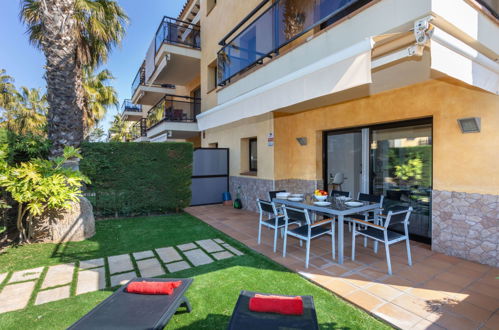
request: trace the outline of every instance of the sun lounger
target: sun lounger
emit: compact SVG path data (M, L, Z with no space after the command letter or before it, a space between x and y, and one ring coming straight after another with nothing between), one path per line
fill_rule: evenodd
M318 325L314 303L312 296L301 296L303 301L303 315L286 315L270 313L253 312L249 310L249 304L250 298L257 294L256 292L245 291L241 291L240 295L237 302L229 323L228 329L232 330L259 329L257 330L278 329L318 329Z
M129 283L137 281L154 281L159 282L182 281L181 285L175 289L172 295L149 295L129 293L125 291L126 285L123 286L93 309L68 329L163 329L170 319L181 305L185 306L188 312L192 311L188 300L184 295L186 291L192 283L192 279L139 278L130 281Z

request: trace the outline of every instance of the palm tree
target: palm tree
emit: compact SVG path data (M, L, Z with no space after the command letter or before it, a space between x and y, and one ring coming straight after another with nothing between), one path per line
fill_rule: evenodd
M16 93L14 84L14 80L11 76L7 75L5 69L0 69L0 108L6 110L10 108L15 104L16 98Z
M111 86L107 84L109 80L114 79L111 73L107 70L103 70L96 74L95 75L91 68L85 68L83 71L84 103L84 121L85 137L87 139L92 129L96 127L101 120L105 117L108 107L114 105L117 107L119 103L116 90Z
M47 103L46 95L41 93L39 89L30 89L23 86L20 92L17 93L17 101L15 106L9 111L11 117L6 123L7 128L11 131L19 135L26 135L30 134L40 136L45 135L46 118L47 108L48 108Z
M115 115L112 123L110 128L109 129L109 141L119 142L128 141L130 138L130 123L126 121L124 121L120 115Z
M78 146L84 137L84 111L85 107L82 68L86 66L93 68L106 61L112 48L119 44L124 36L125 26L128 19L121 7L113 0L21 0L22 6L20 16L22 21L27 25L30 41L44 52L46 63L47 98L49 103L48 124L48 136L52 143L52 156L61 155L65 145Z

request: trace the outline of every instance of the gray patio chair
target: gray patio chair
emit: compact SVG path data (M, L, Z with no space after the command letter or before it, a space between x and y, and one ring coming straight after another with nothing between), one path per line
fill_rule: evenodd
M258 245L261 241L261 232L262 226L264 226L274 230L274 240L273 251L276 252L276 248L278 232L279 229L283 229L285 225L284 215L278 213L277 208L274 202L270 202L258 199L257 198L257 202L259 210L259 216L258 239ZM267 213L269 219L265 220L264 218L264 213ZM291 223L297 223L296 221Z
M292 236L302 240L306 241L306 259L305 263L307 269L309 264L310 244L312 239L325 235L331 235L332 249L332 258L335 259L335 219L325 219L312 223L307 209L296 208L284 205L283 208L285 219L283 250L283 257L286 256L287 235ZM297 222L303 224L296 228L288 229L288 224ZM330 223L330 227L326 226Z
M276 196L277 194L282 192L286 192L286 190L278 190L276 191L270 191L268 192L269 198L270 201L272 202L275 197L276 199Z
M372 239L376 242L384 242L388 269L388 274L392 276L392 272L389 248L390 245L406 240L406 244L408 261L410 267L412 264L408 228L409 219L412 211L413 211L412 206L407 209L395 212L390 210L383 225L378 225L365 221L356 219L355 222L361 224L363 228L357 228L357 226L353 226L352 237L352 260L355 260L355 238L359 235ZM389 229L389 226L396 224L403 224L404 228L404 235ZM375 244L375 250L377 253L377 244Z
M359 193L357 199L357 200L366 202L379 203L381 208L373 212L367 212L360 214L353 214L349 216L350 220L349 225L349 230L351 233L353 220L361 220L365 221L372 222L378 225L381 225L381 220L382 220L380 216L382 212L383 207L384 195L376 195L361 193ZM368 245L367 244L367 240L364 241L364 246Z

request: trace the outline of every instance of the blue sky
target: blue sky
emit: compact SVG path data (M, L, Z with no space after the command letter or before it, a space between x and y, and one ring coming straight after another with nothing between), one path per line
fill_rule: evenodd
M103 67L109 69L116 78L112 84L117 90L120 101L131 96L131 83L144 57L148 47L163 16L177 17L183 5L186 0L117 0L131 20L121 47L114 49L108 61ZM43 67L45 59L42 52L30 45L23 25L19 19L20 0L0 0L0 68L6 69L8 74L15 78L16 87L25 86L33 88L45 88L45 82L43 78L44 71ZM110 108L107 115L102 124L106 131L109 126L109 122L116 113L116 109Z

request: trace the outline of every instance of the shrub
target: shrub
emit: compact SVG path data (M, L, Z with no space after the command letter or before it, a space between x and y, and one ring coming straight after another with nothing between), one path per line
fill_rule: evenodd
M164 143L130 143L113 142L109 143L82 143L82 152L84 157L80 164L81 171L90 178L92 184L87 186L85 195L91 202L94 208L94 214L101 217L110 216L126 216L155 213L163 213L171 211L177 211L189 205L191 196L192 157L193 149L191 143L168 142Z

